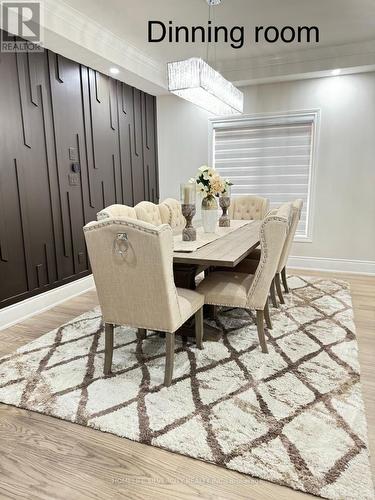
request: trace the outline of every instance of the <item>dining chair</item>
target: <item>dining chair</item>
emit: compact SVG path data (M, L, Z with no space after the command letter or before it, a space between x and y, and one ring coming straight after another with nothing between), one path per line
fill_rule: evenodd
M136 212L137 218L142 221L147 222L156 226L163 224L160 213L159 206L151 202L147 201L142 201L134 207Z
M181 234L183 229L186 225L186 220L182 214L181 203L177 200L172 198L168 198L158 205L162 222L170 225L174 234ZM197 268L197 265L177 263L173 265L174 279L177 286L182 285L187 286L190 288L195 288L195 277L202 272L202 268Z
M111 372L113 349L113 338L115 325L125 325L138 329L138 333L142 338L150 330L164 332L166 337L166 361L164 385L169 386L172 382L174 358L175 333L191 316L195 314L195 331L197 348L202 349L203 333L203 309L204 297L195 291L176 287L174 283L172 266L173 260L173 237L171 228L167 225L155 226L145 222L122 218L113 218L87 224L84 228L84 232L96 287L105 325L105 351L104 374L108 376Z
M281 279L286 293L289 293L286 274L286 266L296 231L301 215L303 200L298 199L293 202L288 202L282 205L279 210L289 219L289 227L288 232L276 271L275 276L271 284L270 291L271 300L274 307L278 307L276 292L281 304L285 303L281 287ZM238 265L235 269L240 272L254 273L254 271L258 266L260 258L260 253L259 249L254 249L251 254ZM275 214L278 210L276 209L269 211L269 215Z
M166 198L163 202L159 204L159 209L162 222L170 225L174 233L181 233L186 224L186 221L182 213L180 201L172 198Z
M97 213L97 221L109 218L124 217L135 219L138 219L134 208L126 205L118 204L114 204L107 207Z
M260 262L254 274L235 272L215 271L208 275L197 287L197 291L205 296L205 304L220 306L237 307L256 310L258 336L262 351L268 353L264 330L264 318L268 328L272 329L268 305L268 297L271 283L274 277L288 230L288 218L278 213L267 215L261 225L260 232L261 254Z
M269 209L269 200L260 196L248 195L243 196L239 196L231 198L231 204L228 210L229 217L233 220L263 220Z
M257 267L258 267L261 255L261 249L256 248L244 259L233 269L227 268L228 272L229 271L243 272L249 274L255 274ZM279 207L268 211L268 215L274 215L278 213L279 215L287 218L288 222L288 234L291 225L292 209L292 202L286 202ZM272 280L270 286L270 296L273 307L278 308L278 305L276 297L276 288L278 294L280 289L277 289L276 280L276 275Z
M292 203L292 207L290 227L288 233L283 249L280 259L275 277L275 283L278 296L281 303L283 304L285 303L281 287L280 276L284 287L285 293L289 293L286 274L286 267L295 235L301 216L302 209L303 205L303 200L297 199Z

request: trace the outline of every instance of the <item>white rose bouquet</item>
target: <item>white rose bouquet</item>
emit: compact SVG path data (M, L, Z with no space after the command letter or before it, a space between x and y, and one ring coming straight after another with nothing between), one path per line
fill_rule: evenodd
M196 183L197 187L197 191L205 198L214 196L218 196L222 193L224 193L228 190L228 186L233 184L227 179L224 180L216 170L214 167L209 167L205 165L200 167L196 176L190 179L190 182Z

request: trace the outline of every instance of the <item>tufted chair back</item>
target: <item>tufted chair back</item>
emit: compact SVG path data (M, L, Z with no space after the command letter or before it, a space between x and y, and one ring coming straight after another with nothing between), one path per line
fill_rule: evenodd
M163 223L161 217L160 213L159 206L151 202L147 201L143 201L134 206L137 216L138 220L141 220L157 226L161 225Z
M288 231L288 220L290 215L291 205L289 203L289 214L286 207L282 207L274 214L268 214L265 218L261 226L260 232L261 252L260 261L249 290L247 307L263 310L267 300L271 283L275 276Z
M97 221L109 218L124 217L135 219L138 219L134 208L125 205L119 204L115 204L105 208L97 213Z
M283 248L278 267L277 272L280 273L286 265L294 238L299 221L300 221L303 204L303 200L297 198L291 205L291 215L290 226L286 240Z
M168 198L162 202L159 206L160 214L162 222L170 225L174 233L180 233L186 225L186 222L181 210L181 204L176 199Z
M84 227L84 232L104 322L114 324L127 325L138 328L152 329L170 332L180 325L182 317L173 275L173 238L171 228L167 225L156 226L132 219L119 218L92 222Z
M265 198L251 195L247 195L245 196L240 196L232 198L230 207L228 212L231 219L250 220L263 220L268 211L269 207L269 200Z

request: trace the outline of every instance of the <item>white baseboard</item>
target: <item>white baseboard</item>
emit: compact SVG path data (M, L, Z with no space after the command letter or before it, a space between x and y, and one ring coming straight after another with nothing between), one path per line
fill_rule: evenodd
M288 261L288 266L295 269L309 269L319 271L327 271L358 274L369 275L375 275L375 261L366 261L342 259L324 258L313 257L291 256Z
M7 328L30 317L47 310L70 298L77 296L87 291L95 286L92 275L91 275L66 284L46 292L40 294L0 310L0 330Z
M0 330L7 328L30 317L45 311L63 302L68 299L79 295L95 287L94 281L91 275L72 282L17 303L0 310ZM291 256L288 261L288 266L295 269L309 269L317 271L327 271L368 275L375 275L375 261L366 261L326 258Z

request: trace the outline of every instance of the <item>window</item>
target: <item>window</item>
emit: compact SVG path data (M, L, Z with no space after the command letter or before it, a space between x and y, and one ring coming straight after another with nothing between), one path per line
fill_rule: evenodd
M264 116L246 117L217 120L212 120L213 132L213 163L222 176L227 177L233 182L232 196L247 195L258 195L270 199L270 208L275 208L286 202L301 198L304 203L301 220L296 233L296 239L311 240L311 207L313 176L314 139L316 135L318 112L313 111L274 116Z

